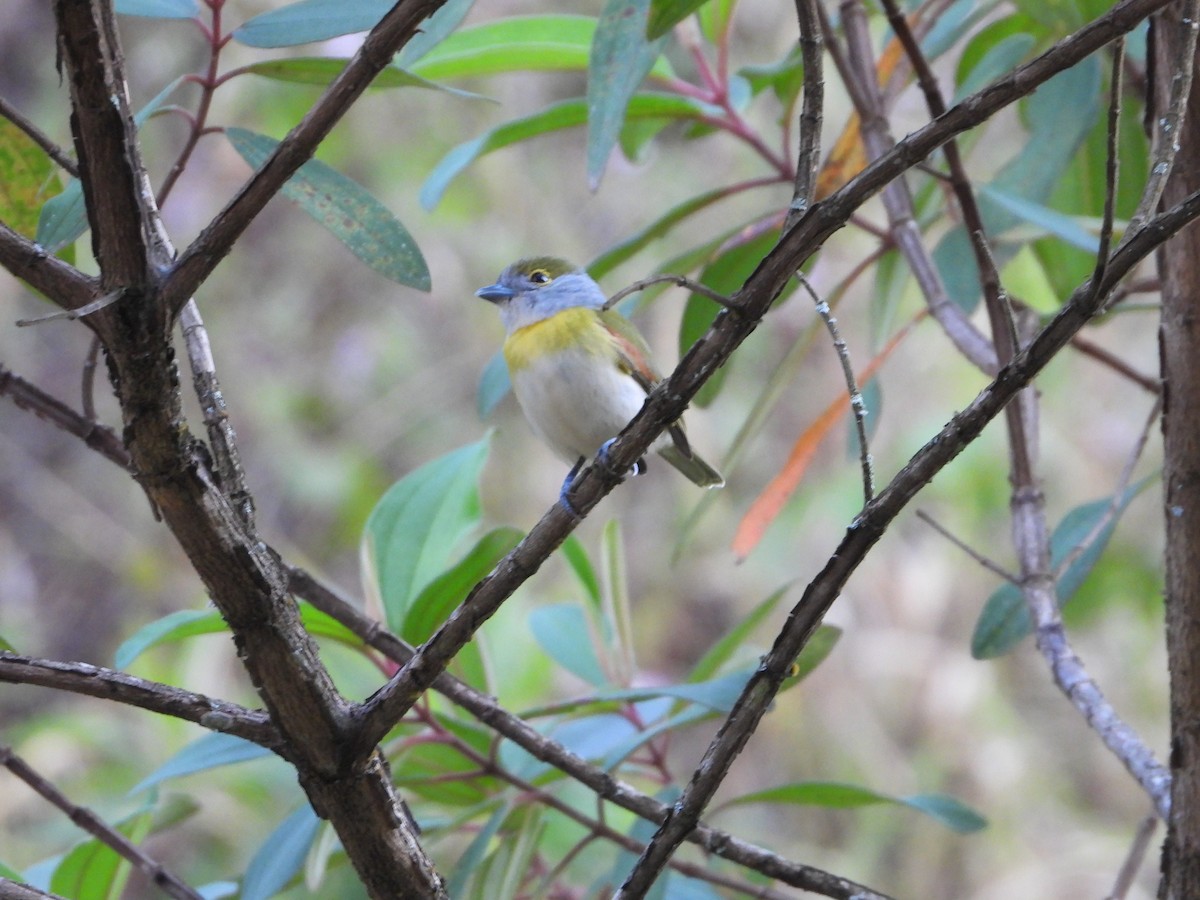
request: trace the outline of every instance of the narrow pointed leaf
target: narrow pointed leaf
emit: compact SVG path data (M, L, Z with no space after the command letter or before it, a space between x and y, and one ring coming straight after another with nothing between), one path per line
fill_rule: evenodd
M245 72L280 81L304 84L327 85L333 82L349 62L347 58L329 57L295 57L261 61L245 67ZM371 83L370 89L400 88L409 87L439 91L467 99L489 100L481 95L440 84L394 66L389 66L381 71Z
M474 0L448 0L422 23L419 30L404 46L397 57L396 64L401 67L406 67L415 62L452 34L469 12L474 4Z
M370 30L395 4L390 0L300 0L253 17L233 32L234 39L245 45L260 48L278 48L325 40L342 35Z
M646 27L646 37L652 40L662 37L673 27L704 4L708 0L652 0Z
M88 228L86 208L81 183L74 178L68 180L63 190L45 202L40 212L35 240L50 253L56 253L74 243Z
M1017 586L1006 583L996 590L985 604L972 636L971 653L977 659L990 659L1006 654L1032 631L1032 622L1024 596ZM1131 500L1154 479L1147 478L1127 488L1119 497L1111 518L1083 553L1079 554L1056 582L1057 603L1062 607L1074 596L1102 555L1121 515ZM1077 507L1068 512L1055 529L1051 537L1051 566L1056 569L1094 529L1112 507L1112 498L1103 498Z
M594 191L598 186L609 157L619 138L628 105L660 55L665 38L649 41L644 36L650 0L607 0L598 22L589 61L587 95L588 117L587 168L589 185Z
M305 804L280 824L267 838L249 863L242 882L241 900L269 900L285 888L300 872L320 825L320 820L309 805Z
M478 523L480 514L478 479L488 453L488 438L463 447L426 464L403 478L389 489L369 516L364 535L364 579L381 602L389 627L397 630L404 623L413 602L426 586L448 569L460 542Z
M530 627L535 639L545 652L561 666L583 680L598 687L608 685L609 679L597 656L586 620L581 608L570 603L536 608L530 615Z
M43 204L43 198L58 194L61 189L55 165L46 152L23 131L7 119L0 118L0 220L24 237L33 238L37 232L39 210Z
M360 185L318 160L308 160L283 186L282 193L294 202L376 272L398 283L424 291L431 289L429 271L417 245L404 227L385 207ZM239 128L228 128L225 133L239 154L254 168L260 168L279 144L276 140Z
M119 14L143 17L177 19L188 19L196 17L199 12L198 3L194 0L115 0L114 9Z
M270 750L237 737L221 733L210 733L186 746L160 767L128 791L132 795L165 781L206 770L273 755Z
M507 122L472 140L457 146L447 153L427 179L420 193L421 204L427 209L433 209L437 205L451 181L472 163L483 155L530 138L562 129L583 125L587 120L587 108L585 100L573 99L555 104L531 116ZM692 100L672 95L644 93L636 96L630 101L627 115L646 117L698 118L705 114L706 107Z

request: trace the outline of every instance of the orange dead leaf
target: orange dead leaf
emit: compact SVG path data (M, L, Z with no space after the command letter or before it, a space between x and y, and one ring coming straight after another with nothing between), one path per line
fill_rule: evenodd
M847 412L848 400L840 395L832 401L821 414L797 439L784 466L753 502L741 520L731 546L738 562L743 561L756 546L797 488L822 441ZM863 369L856 379L861 388L871 381L882 364L890 354L926 314L927 310L922 310L894 335L883 348Z
M814 199L820 200L836 191L864 169L867 163L866 152L861 138L860 119L857 113L852 113L830 152L818 175ZM886 46L877 66L877 76L880 85L884 85L891 77L903 55L903 49L894 37Z

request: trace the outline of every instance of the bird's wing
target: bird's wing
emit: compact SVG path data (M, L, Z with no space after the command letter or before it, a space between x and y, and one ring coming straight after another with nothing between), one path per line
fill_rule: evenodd
M610 334L618 354L618 363L621 369L629 374L648 394L662 379L649 361L649 347L631 322L614 310L601 310L598 314L602 324ZM692 453L681 419L666 428L673 442L685 456L690 458Z

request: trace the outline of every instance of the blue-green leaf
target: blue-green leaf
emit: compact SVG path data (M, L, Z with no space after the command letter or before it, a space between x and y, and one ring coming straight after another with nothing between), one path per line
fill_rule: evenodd
M271 751L238 737L221 733L212 733L203 736L185 747L174 756L130 790L129 794L134 794L167 780L206 770L272 755Z
M325 40L342 35L370 30L394 5L393 0L301 0L253 17L233 32L234 39L245 45L260 48L278 48Z
M729 806L763 802L821 806L831 808L845 809L885 803L906 806L923 813L948 828L959 833L971 833L987 826L986 820L954 798L941 794L921 794L904 797L896 797L856 785L833 782L797 782L741 796L731 801Z
M511 383L506 362L502 352L498 350L491 358L481 374L476 396L477 412L481 418L487 418L509 392L511 388Z
M1033 630L1026 600L1019 587L1007 582L997 589L984 605L972 637L971 653L977 659L993 658L1007 653ZM1118 499L1112 517L1084 551L1078 555L1056 583L1057 600L1060 608L1070 601L1102 555L1121 515L1133 497L1153 480L1149 478L1129 487ZM1051 537L1051 564L1054 569L1089 535L1113 504L1113 498L1104 498L1074 508L1064 516Z
M378 273L398 283L425 291L430 289L429 270L416 244L405 228L385 207L360 185L318 160L309 160L283 185L282 192L345 245L361 260ZM242 157L255 169L263 165L279 144L274 139L239 128L227 128L226 135Z
M665 36L668 31L685 18L704 4L708 0L652 0L646 23L646 37L652 40Z
M73 178L68 180L62 192L46 201L40 212L35 241L50 253L55 253L76 241L88 228L86 208L81 183Z
M116 0L114 7L115 11L120 14L143 17L177 19L190 19L198 15L199 9L196 0Z
M1082 250L1095 253L1099 248L1099 237L1081 225L1076 218L1059 212L1033 200L1011 194L994 186L984 185L980 190L980 195L987 198L1009 213Z
M575 99L555 104L531 116L507 122L472 140L459 145L447 153L427 179L420 193L421 204L427 209L434 209L451 181L477 159L493 151L539 135L585 124L587 120L587 106L585 100ZM628 117L693 119L702 117L708 110L704 105L690 99L672 95L644 93L632 97L626 113Z
M380 601L390 628L398 629L405 620L413 602L427 585L447 570L460 542L478 523L480 515L478 480L488 452L487 437L480 441L455 450L419 468L396 483L386 492L368 518L364 535L364 580Z
M320 820L306 802L302 807L285 819L267 838L249 863L242 883L241 900L268 900L284 889L300 871L320 825Z
M228 629L217 610L205 610L180 610L153 621L142 627L122 643L115 652L114 667L121 670L125 669L146 650L161 643L179 640L189 636L212 633Z
M644 36L650 0L607 0L598 22L589 60L587 94L588 116L587 167L589 185L594 191L598 186L608 159L619 138L629 102L647 76L661 52L666 37L649 42Z
M746 616L717 641L693 667L688 676L690 682L702 681L710 678L742 648L755 628L772 613L791 585L786 585L773 593L760 603Z
M497 528L482 537L472 550L451 568L437 577L424 588L412 603L398 633L403 638L413 644L419 644L429 639L437 629L463 601L475 584L494 569L496 565L524 536L524 532L514 528Z
M85 900L105 900L122 896L131 865L108 844L96 838L79 844L66 854L56 867L50 880L49 889L53 894ZM139 844L150 831L153 820L155 797L148 797L138 810L117 824L116 829L134 844Z
M408 41L397 56L396 66L407 67L422 57L453 33L473 6L475 0L448 0L421 24L419 31Z
M608 682L608 678L598 658L590 637L590 630L582 609L578 605L562 604L536 608L530 615L530 627L535 639L547 654L564 668L594 686L605 686Z

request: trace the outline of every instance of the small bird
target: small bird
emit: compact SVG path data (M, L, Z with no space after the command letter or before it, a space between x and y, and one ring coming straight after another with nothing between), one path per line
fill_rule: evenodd
M560 495L563 501L584 461L605 448L641 409L648 393L662 378L649 363L649 348L632 323L614 310L605 309L606 295L586 271L556 257L523 258L505 269L495 283L477 290L476 295L497 305L507 332L503 350L515 395L534 432L571 467ZM724 486L724 477L691 450L681 420L677 421L650 447L695 484L709 489ZM645 460L638 460L634 474L645 471Z

